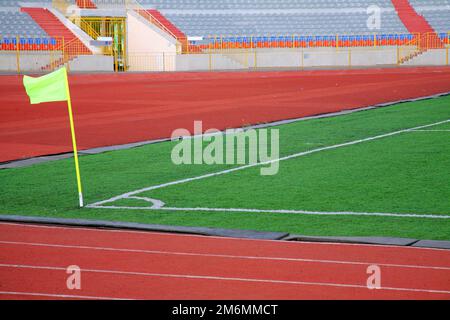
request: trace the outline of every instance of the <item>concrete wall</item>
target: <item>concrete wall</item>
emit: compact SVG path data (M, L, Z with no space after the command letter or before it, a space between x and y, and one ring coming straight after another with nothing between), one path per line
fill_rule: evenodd
M39 52L21 52L19 60L20 72L42 72L42 68L54 61L58 60L62 55L54 52L41 51ZM15 72L18 70L17 61L17 56L16 52L4 51L0 53L0 71L7 72Z
M176 71L206 70L230 70L245 69L246 67L228 55L216 54L195 54L191 55L187 54L188 55L176 55ZM239 58L241 58L241 54L239 54Z
M128 39L127 47L129 55L135 54L152 53L169 53L175 54L177 49L177 40L149 22L138 14L130 10L127 14L127 41Z
M410 60L404 63L403 65L414 66L431 66L446 65L448 61L447 60L447 56L449 53L449 48L445 48L447 49L437 49L429 50Z
M176 57L177 55L174 53L152 53L146 54L144 53L140 54L134 53L130 53L127 58L127 62L129 67L128 71L133 72L147 71L148 72L154 72L175 71Z
M69 67L70 71L90 71L95 72L114 71L114 64L113 57L109 56L95 55L87 55L85 56L79 56L73 59L69 63ZM31 52L33 53L21 52L20 55L19 64L21 72L46 72L42 68L56 62L61 58L61 55L54 52L47 52L44 51L40 52ZM0 71L5 72L17 72L17 56L15 52L2 52L0 55Z
M386 47L381 50L375 49L370 50L357 48L352 49L350 53L351 56L350 59L352 66L366 66L389 65L396 65L398 60L398 52L396 47Z
M144 71L152 72L175 71L242 70L248 69L263 68L311 68L318 67L329 68L368 67L392 65L397 65L397 59L398 51L396 47L386 47L377 49L361 48L341 48L337 51L335 48L307 49L262 49L254 51L242 51L237 50L224 53L185 54L181 55L174 52L146 53L129 53L128 58L129 71L135 72ZM61 58L56 52L20 52L20 69L24 72L41 72L43 67ZM72 71L113 71L114 67L113 57L98 55L91 56L81 56L71 61L69 66ZM448 49L437 49L428 51L403 64L409 66L446 65ZM17 72L17 57L15 51L2 51L0 55L0 71L7 72Z
M383 65L397 65L397 47L379 47L375 49L369 48L327 48L287 49L259 49L254 51L248 50L232 50L222 53L176 55L176 71L202 70L216 70L239 69L262 68L303 68L326 67L374 66Z
M144 18L138 14L132 11L128 11L127 16L127 47L128 51L127 62L129 71L175 71L175 56L177 52L177 40L149 22Z
M114 59L112 56L94 55L83 55L73 59L69 63L69 70L77 72L110 72L114 71Z

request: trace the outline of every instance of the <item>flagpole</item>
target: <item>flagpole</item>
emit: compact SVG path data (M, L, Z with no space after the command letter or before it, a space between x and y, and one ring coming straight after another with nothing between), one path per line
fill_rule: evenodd
M67 101L71 132L73 148L75 164L76 172L77 183L79 196L79 206L82 207L84 206L83 199L81 180L79 165L77 148L75 132L74 125L72 109L71 99L69 87L68 82L67 70L65 70L65 84L67 96Z

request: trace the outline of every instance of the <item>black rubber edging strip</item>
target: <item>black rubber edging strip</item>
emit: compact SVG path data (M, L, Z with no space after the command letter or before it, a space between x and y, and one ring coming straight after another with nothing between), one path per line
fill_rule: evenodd
M338 237L316 236L292 235L283 240L292 241L319 242L334 243L364 244L380 245L401 246L412 246L421 240L416 239L406 238L382 237Z
M420 240L418 241L412 245L412 247L429 248L443 249L447 249L450 250L450 241L429 240L428 240Z
M450 250L450 241L422 240L404 238L382 237L321 237L297 235L290 235L289 233L277 232L268 232L249 230L226 229L203 227L195 227L173 226L137 223L110 221L79 219L49 218L30 216L6 215L0 215L0 222L54 226L79 227L98 229L121 230L128 230L148 232L157 232L219 237L230 238L261 240L295 241L306 242L356 244L379 245L407 247L414 247L440 249L445 249Z
M241 128L245 130L266 128L303 121L314 119L319 119L335 117L365 111L392 106L398 104L428 100L450 95L450 91L429 96L400 100L386 103L382 103L370 106L360 107L352 109L348 109L336 112L320 114L304 117L281 120L253 125ZM8 161L4 162L0 162L0 170L4 169L19 168L52 161L69 158L73 156L73 152L67 152L65 153L51 154L34 157ZM118 145L99 147L82 150L79 151L79 155L93 155L107 152L130 149L157 143L172 141L171 138L160 138L162 139L149 140ZM205 135L190 136L189 138L196 138ZM217 133L222 133L225 131L220 131Z
M295 235L291 235L282 240L289 241L318 242L329 243L359 244L376 245L397 246L421 248L436 249L441 249L450 250L450 241L438 240L423 240L407 238L381 237L341 237L311 236Z
M290 234L279 232L268 232L248 230L227 229L202 227L169 226L165 225L147 224L127 222L97 220L79 219L51 218L30 216L6 215L0 215L0 222L9 222L35 224L53 225L75 227L84 227L108 229L116 229L135 230L153 232L175 233L233 238L239 238L265 240L280 240L287 237Z

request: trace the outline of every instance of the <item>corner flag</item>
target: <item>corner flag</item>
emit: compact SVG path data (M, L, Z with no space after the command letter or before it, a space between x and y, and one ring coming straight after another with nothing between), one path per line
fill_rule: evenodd
M82 189L79 166L75 132L73 118L69 86L66 68L63 67L51 73L41 77L35 78L27 76L24 76L23 83L31 104L37 104L45 102L67 101L70 125L73 147L77 182L79 197L79 203L80 207L83 207L83 198Z
M64 66L63 68L41 77L37 78L33 78L28 76L24 76L23 81L26 91L30 99L30 104L38 104L44 102L65 101L69 101L69 96L66 87L66 70Z

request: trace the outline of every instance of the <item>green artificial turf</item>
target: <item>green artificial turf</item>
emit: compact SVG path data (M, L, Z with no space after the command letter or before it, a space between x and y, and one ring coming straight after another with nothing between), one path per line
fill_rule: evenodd
M443 131L406 132L395 136L321 152L280 162L279 174L272 176L261 176L259 167L242 170L220 176L199 180L142 193L138 195L162 200L171 207L247 208L325 211L348 211L450 215L450 131L450 123L426 129ZM351 236L388 236L443 240L450 240L450 219L436 219L369 216L320 216L295 214L180 211L77 208L77 191L72 159L65 159L24 168L0 170L0 214L8 214L139 222L159 224L279 231L308 235ZM287 155L450 119L450 96L442 98L402 104L330 118L301 121L276 127L280 133L280 157ZM81 157L80 162L86 203L92 203L138 189L235 167L231 165L174 165L171 161L171 151L177 142L167 142L131 149ZM110 205L139 207L147 204L137 200L123 199Z
M271 176L261 176L257 167L142 193L140 195L163 200L169 206L189 208L196 207L277 209L296 210L373 212L438 214L450 214L450 176L448 172L450 165L450 133L412 132L367 143L321 152L307 156L280 162L280 168L278 174Z

